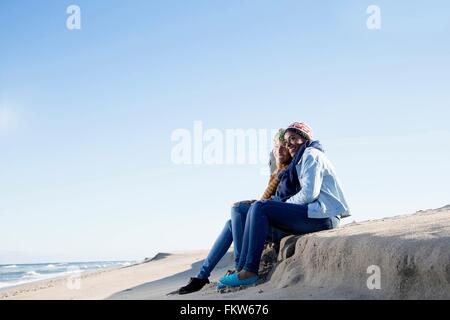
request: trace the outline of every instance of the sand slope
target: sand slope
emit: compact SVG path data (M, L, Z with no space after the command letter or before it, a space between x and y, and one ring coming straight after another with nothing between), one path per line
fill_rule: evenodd
M219 294L212 284L199 292L183 296L163 296L160 288L175 289L186 282L188 276L194 273L190 271L183 274L178 274L162 280L145 284L128 291L113 295L111 299L253 299L450 299L450 205L439 209L417 212L416 214L350 224L335 230L321 232L304 236L284 238L277 264L265 283L243 290ZM375 265L380 269L380 288L369 289L367 283L373 272L369 267ZM211 280L216 280L224 273L225 267L211 276ZM221 268L228 262L230 267L233 260L229 257L222 262ZM199 264L195 264L192 269L198 270Z
M421 212L408 216L402 216L357 224L352 224L336 230L318 233L292 240L295 246L295 252L292 257L280 261L268 285L273 288L293 287L301 291L303 286L310 286L321 289L328 297L332 292L336 298L377 299L450 299L450 206L439 209ZM373 272L368 266L378 266L380 270L380 289L369 289L366 282ZM283 258L283 251L279 260Z
M67 284L69 279L65 277L49 280L45 280L16 287L0 291L0 299L39 299L37 300L52 299L76 300L83 299L104 299L117 292L120 292L137 286L143 283L148 282L156 281L191 269L192 263L196 264L203 259L207 253L206 249L197 251L180 252L169 254L159 254L151 261L127 267L116 268L105 270L83 273L80 284L80 289L71 289Z
M266 281L258 285L240 290L228 290L224 293L217 292L214 282L233 266L233 255L231 251L223 258L210 278L212 283L199 292L187 295L166 295L188 282L189 277L196 275L208 250L160 254L148 262L128 267L94 272L83 275L81 290L68 290L65 279L48 280L0 292L0 299L184 299L401 299L450 299L450 205L439 209L423 211L414 214L358 223L353 223L335 230L320 232L299 237L291 236L283 239L279 254ZM372 273L367 273L369 266L379 266L381 289L368 289L367 282Z

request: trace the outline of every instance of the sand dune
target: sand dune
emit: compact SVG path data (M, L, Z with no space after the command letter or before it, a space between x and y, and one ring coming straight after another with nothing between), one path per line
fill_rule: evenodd
M25 299L52 300L56 299L71 300L81 300L104 299L115 293L123 291L140 285L147 282L157 281L191 269L192 263L196 264L203 259L207 252L206 250L198 250L200 251L178 252L170 254L158 254L155 258L150 261L135 265L124 267L91 272L83 273L81 278L80 289L72 289L68 286L69 278L65 277L50 280L46 280L28 284L13 288L0 291L0 299Z
M166 295L184 284L197 273L208 250L189 252L163 253L144 263L122 268L94 272L83 275L80 290L69 290L66 284L68 279L56 279L28 285L0 292L0 299L200 299L204 300L213 299L450 299L450 205L439 209L423 211L408 215L350 224L335 230L321 232L298 237L293 236L283 239L280 251L265 281L249 288L217 291L214 282L233 266L233 256L231 251L223 258L210 278L212 283L199 292L187 295Z
M291 237L283 239L277 262L265 283L241 290L234 290L230 292L218 293L213 283L199 292L183 296L162 296L160 289L176 288L185 283L188 276L194 274L190 271L139 286L131 290L113 295L112 299L207 299L450 299L450 205L436 210L421 211L415 214L350 224L335 230L321 232L299 237ZM216 280L225 272L227 263L231 267L232 257L227 257L211 279ZM374 278L379 267L379 282ZM192 267L197 271L199 263Z

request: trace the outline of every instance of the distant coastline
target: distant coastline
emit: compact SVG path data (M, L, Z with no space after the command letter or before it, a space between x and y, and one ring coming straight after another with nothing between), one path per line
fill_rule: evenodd
M118 267L129 266L138 262L136 261L92 261L88 262L55 262L26 264L0 264L0 290L11 288L18 286L43 280L47 280L59 277L69 276L86 272Z

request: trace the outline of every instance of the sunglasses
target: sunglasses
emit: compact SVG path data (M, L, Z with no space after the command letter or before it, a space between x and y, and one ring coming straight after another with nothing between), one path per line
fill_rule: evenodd
M291 135L293 136L289 136L286 140L285 138L281 143L282 146L287 147L289 145L296 144L299 139L298 137Z

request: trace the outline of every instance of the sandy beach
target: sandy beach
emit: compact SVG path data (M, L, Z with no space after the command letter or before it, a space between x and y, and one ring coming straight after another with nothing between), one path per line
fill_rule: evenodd
M7 289L0 290L0 299L59 300L90 300L105 299L115 293L120 292L135 287L144 283L156 281L190 269L192 264L196 264L203 259L208 250L198 250L200 251L179 252L175 252L171 254L159 254L151 261L130 266L87 272L81 274L80 287L75 289L72 283L72 279L68 277L63 277L47 280L39 281Z
M169 293L186 284L190 277L196 275L202 262L208 251L204 250L166 253L158 255L150 261L130 266L85 273L81 277L80 288L71 290L68 286L68 279L64 278L42 281L0 291L0 299L111 299L116 300L131 299L135 300L152 299L365 299L450 299L450 205L439 209L422 211L407 215L402 215L383 219L349 224L334 230L320 232L303 236L292 236L283 239L280 251L273 262L273 267L264 282L248 288L228 289L219 292L216 288L216 282L227 270L233 268L233 255L232 250L221 260L211 276L211 283L198 292L182 296ZM381 283L380 288L370 289L367 283L371 275L368 271L371 266L379 267Z

